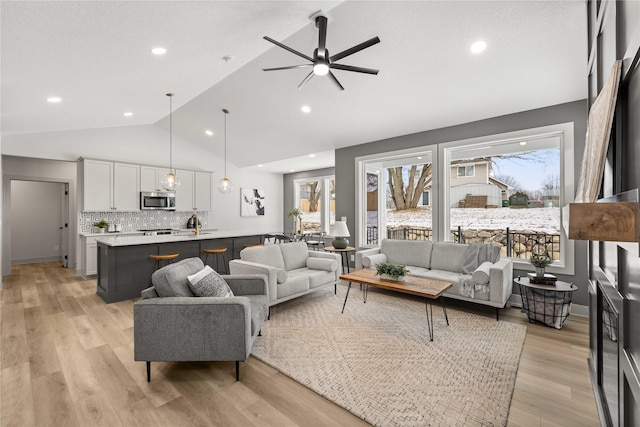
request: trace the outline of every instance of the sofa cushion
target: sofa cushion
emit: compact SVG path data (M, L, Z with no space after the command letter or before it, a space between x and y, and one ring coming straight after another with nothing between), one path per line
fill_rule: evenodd
M194 295L189 286L188 276L197 272L203 269L204 265L200 258L189 258L170 264L159 269L152 274L152 282L159 297L193 297Z
M479 265L476 270L472 274L473 282L477 284L485 284L489 283L490 279L490 270L494 263L487 261Z
M387 258L385 254L379 253L380 254L375 254L362 257L362 264L364 268L374 268L377 264L381 264L382 263L387 262Z
M208 265L201 270L194 274L188 276L189 287L194 294L199 297L230 297L234 296L226 281Z
M323 286L329 283L335 283L336 280L335 271L331 272L332 271L321 270L306 268L301 268L289 272L292 277L304 276L308 277L309 289L312 289Z
M308 258L309 258L307 243L302 241L300 242L294 242L277 245L281 250L285 269L289 271L296 269L305 267Z
M276 290L277 294L276 299L285 298L298 293L307 291L309 288L309 274L301 274L294 271L288 272L288 277L287 281L281 284L277 284L277 288Z
M463 260L461 271L464 274L472 274L481 263L488 261L495 263L500 257L500 247L480 243L473 243L467 247Z
M468 246L467 244L463 244L447 242L437 242L433 244L433 249L431 259L431 269L442 270L459 273L461 272L464 256Z
M285 269L285 265L282 253L280 249L280 245L267 245L263 246L250 247L243 249L240 253L241 259L247 261L270 266L282 269Z
M387 261L394 264L411 265L427 268L431 268L431 262L433 243L430 241L420 241L400 240L384 239L381 243L380 253L386 254Z
M337 270L338 266L338 262L334 259L317 258L313 257L309 257L306 263L306 267L313 270L322 270L332 272Z

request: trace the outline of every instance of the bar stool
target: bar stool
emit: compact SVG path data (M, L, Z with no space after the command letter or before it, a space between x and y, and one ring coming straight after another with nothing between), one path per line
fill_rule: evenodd
M225 253L227 252L227 248L226 248L204 249L203 248L203 252L207 254L206 255L204 264L207 265L208 261L210 255L213 255L216 261L216 266L215 270L218 272L222 272L219 269L219 256L221 256L223 264L226 274L228 274L226 264Z
M179 253L172 253L174 254L156 255L149 255L149 258L155 261L154 270L154 271L160 268L161 264L162 261L166 261L169 265L173 260L179 256Z

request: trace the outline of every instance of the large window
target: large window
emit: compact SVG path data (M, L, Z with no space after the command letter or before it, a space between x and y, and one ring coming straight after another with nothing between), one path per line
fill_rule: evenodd
M561 124L497 135L443 143L413 149L356 158L358 198L356 207L357 245L362 247L378 245L382 239L428 239L436 241L479 242L500 246L504 256L513 258L517 268L530 269L529 259L532 254L546 254L554 261L548 270L552 272L573 274L573 245L562 230L562 207L572 200L574 172L573 161L573 124Z
M433 236L433 176L433 152L422 149L406 152L386 153L381 157L372 156L359 162L359 186L361 193L366 195L359 203L359 212L357 220L359 246L376 246L383 238L390 238L431 240Z
M302 213L302 232L316 232L321 231L328 232L330 227L335 222L335 180L333 176L321 177L302 179L294 181L295 200L295 205Z

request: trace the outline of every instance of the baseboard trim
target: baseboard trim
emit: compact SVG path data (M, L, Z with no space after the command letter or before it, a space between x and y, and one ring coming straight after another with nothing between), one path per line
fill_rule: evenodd
M570 314L583 317L589 317L589 307L584 305L579 305L572 302ZM517 294L512 294L507 302L507 306L522 308L522 302L521 295Z
M12 265L19 265L36 263L45 262L60 261L60 256L55 256L51 257L39 257L35 258L17 259L12 259L11 264Z

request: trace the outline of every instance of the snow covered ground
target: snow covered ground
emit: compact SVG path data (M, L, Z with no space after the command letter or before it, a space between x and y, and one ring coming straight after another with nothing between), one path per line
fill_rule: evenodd
M472 208L451 208L450 213L450 224L452 228L459 226L463 229L504 229L508 227L513 230L526 230L541 231L551 234L559 232L561 224L560 219L560 208L531 208L521 209L499 208L492 209ZM409 225L431 227L431 207L422 207L404 211L387 210L387 224L392 226Z
M459 226L463 229L504 229L508 227L512 230L531 230L554 234L559 232L561 227L560 214L560 208L550 207L546 208L528 208L522 209L500 208L491 209L457 208L452 208L450 224L452 228ZM387 225L392 226L412 226L431 227L431 207L421 207L414 209L402 211L387 210ZM320 223L320 217L319 213L303 213L303 223ZM371 221L375 213L369 216L369 221Z

